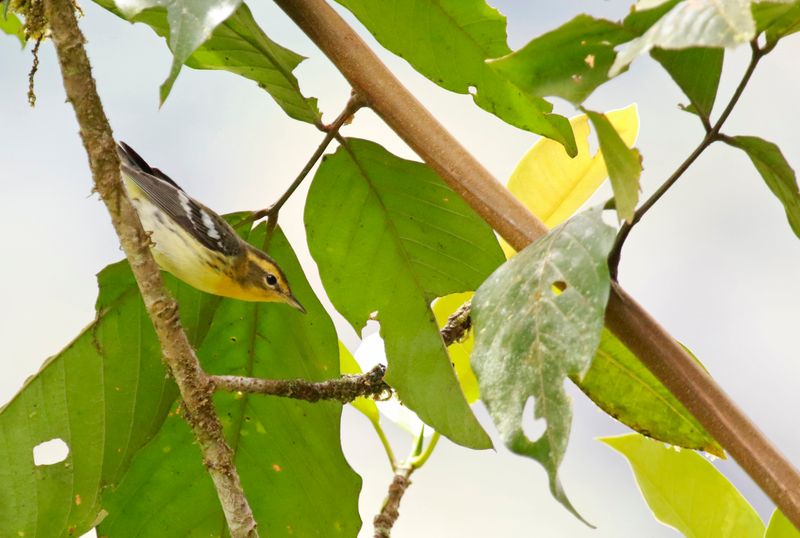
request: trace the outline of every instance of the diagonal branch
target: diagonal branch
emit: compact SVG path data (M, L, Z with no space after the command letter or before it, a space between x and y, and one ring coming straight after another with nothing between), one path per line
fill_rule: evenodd
M416 99L382 63L350 26L323 0L274 0L332 61L377 114L514 248L520 250L546 233L547 228L502 186ZM800 474L766 438L716 383L644 309L618 285L614 282L606 314L606 325L699 420L794 524L800 526Z
M143 230L136 212L132 206L121 181L120 165L112 132L98 94L84 46L84 38L78 26L74 12L75 6L71 0L45 0L45 9L59 60L66 94L75 111L97 191L106 205L138 285L148 313L157 334L164 359L180 390L184 405L186 418L192 428L203 456L204 463L214 483L232 538L258 538L256 524L240 483L232 458L232 453L223 436L222 429L211 400L212 385L199 363L179 320L177 303L165 290L159 270L149 250L149 239Z

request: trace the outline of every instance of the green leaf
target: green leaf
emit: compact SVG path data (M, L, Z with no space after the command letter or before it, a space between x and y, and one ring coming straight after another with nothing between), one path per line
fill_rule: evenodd
M718 48L691 48L680 50L668 50L656 48L651 51L651 56L661 64L690 100L694 110L702 117L708 119L712 111L720 79L724 55L724 49Z
M371 0L337 0L357 17L383 46L405 59L419 72L437 84L451 91L463 94L471 93L477 105L508 123L560 142L572 157L576 152L575 141L566 118L552 113L552 104L540 98L522 91L487 64L486 60L500 57L510 53L506 40L506 21L504 16L481 0L432 0L424 2L413 0L396 0L388 10L384 3Z
M800 194L794 170L790 166L777 145L757 137L747 136L737 136L724 139L727 143L745 151L764 180L768 187L784 206L789 223L796 236L800 237Z
M642 159L638 150L634 148L629 148L616 130L604 114L585 110L597 133L600 149L603 155L609 175L614 195L616 210L620 219L630 222L634 216L639 194L639 181L642 169Z
M0 5L0 31L6 34L17 37L20 42L21 46L25 46L26 41L24 33L24 27L22 23L14 13L8 12Z
M638 432L661 441L686 448L702 450L720 457L724 457L723 449L692 415L672 394L639 360L630 350L607 330L603 329L598 349L591 366L582 379L572 375L573 382L605 412Z
M431 169L421 163L400 159L376 144L363 140L351 139L334 154L324 159L311 185L306 203L305 220L310 252L318 264L322 281L333 304L358 332L377 313L389 363L386 379L406 406L415 411L423 421L455 442L473 448L488 448L492 443L473 415L459 386L430 307L435 298L456 292L475 289L504 259L492 230Z
M209 38L184 61L191 68L229 71L254 81L269 93L281 108L292 118L310 123L319 122L321 118L316 99L303 97L298 82L292 72L304 58L269 39L255 21L246 4L241 4L232 15L215 27ZM154 7L141 12L129 20L147 24L161 37L170 35L166 9ZM125 18L111 0L93 0L98 4L119 16ZM162 104L167 96L162 85ZM170 90L171 82L166 90Z
M501 58L491 61L490 65L524 91L534 96L541 97L554 95L566 99L575 104L581 103L599 86L609 80L608 71L615 57L614 47L635 37L620 24L586 15L579 15L566 24L531 41L521 49Z
M800 532L786 517L780 510L776 509L770 519L764 538L800 538Z
M514 452L538 460L548 472L551 491L555 498L577 516L559 481L558 468L566 450L572 415L569 399L563 387L566 376L582 377L588 370L599 342L610 285L607 258L614 236L614 230L602 222L600 209L594 209L577 215L548 233L508 261L479 288L473 300L473 320L475 328L475 345L471 361L479 382L481 395L507 447ZM531 396L535 399L534 417L546 419L546 431L534 442L527 437L522 426L524 407Z
M334 402L311 403L268 396L219 393L214 398L227 438L235 452L235 462L262 536L355 536L360 526L357 504L361 481L345 461L340 445L341 404ZM269 252L283 268L296 296L309 311L306 315L277 303L253 303L222 299L206 340L198 352L206 370L214 374L245 375L274 379L291 378L322 380L339 375L339 354L334 326L312 291L293 252L282 233L278 229L270 242ZM183 418L173 414L156 437L135 459L129 473L103 506L109 512L99 529L100 536L150 536L182 538L188 536L225 536L225 524L219 502L192 435ZM252 231L249 240L258 246L263 243L264 226Z
M166 376L158 343L127 262L120 262L104 269L98 276L100 288L97 319L60 353L46 361L42 368L0 412L0 473L4 486L3 500L0 504L0 536L78 536L90 530L101 515L107 494L124 475L134 455L158 430L177 392L173 382ZM213 312L213 299L169 278L174 293L179 298L181 318L195 344L201 341ZM34 465L32 451L34 446L54 438L62 439L70 449L66 461L51 465Z
M768 2L755 2L752 6L753 15L755 19L758 32L765 32L768 44L773 43L786 36L800 31L800 2L796 1Z
M654 515L657 519L691 538L716 538L723 536L742 538L758 538L764 534L764 525L753 508L725 477L709 462L701 456L691 451L674 449L636 434L605 438L600 440L625 456L631 465L642 493Z
M619 52L610 72L610 76L615 76L638 56L658 47L665 49L682 49L694 47L733 47L739 44L751 41L756 35L756 26L751 13L750 0L694 0L677 3L665 14L661 16L638 38L631 41ZM652 12L661 12L664 6L660 6Z

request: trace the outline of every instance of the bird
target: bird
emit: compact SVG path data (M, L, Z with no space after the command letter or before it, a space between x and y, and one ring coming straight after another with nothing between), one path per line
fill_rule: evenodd
M144 230L150 234L152 255L159 266L179 279L200 290L212 294L247 301L285 303L305 313L305 309L292 293L285 275L273 258L243 240L225 220L212 210L191 197L173 180L160 170L151 166L125 142L119 141L117 147L124 184Z

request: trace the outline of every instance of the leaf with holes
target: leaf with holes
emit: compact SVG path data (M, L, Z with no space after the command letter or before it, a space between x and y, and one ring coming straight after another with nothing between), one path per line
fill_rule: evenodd
M384 47L404 58L419 72L437 84L451 91L463 94L470 93L477 105L508 123L555 140L562 144L570 156L576 154L575 142L566 118L552 113L552 104L537 96L522 90L487 64L486 60L500 57L511 53L506 41L506 18L483 0L432 0L424 2L413 0L396 0L388 10L384 3L371 0L337 0L357 17Z
M778 146L761 138L749 136L737 136L724 139L729 144L745 151L769 188L783 205L790 225L796 236L800 237L800 193L794 171L786 160Z
M321 118L316 99L303 96L296 78L292 72L304 58L272 41L257 24L246 4L242 3L229 17L218 23L202 43L181 62L194 69L226 70L252 80L265 89L290 117L310 123L319 122ZM119 16L135 22L141 22L150 26L159 36L166 37L171 36L171 25L168 21L168 12L163 8L146 9L131 17L123 15L122 0L116 6L112 0L93 0L99 5ZM172 75L161 89L161 102L165 100L174 82ZM238 3L233 0L224 1Z
M567 376L582 376L588 369L598 345L610 285L607 258L614 236L614 230L602 222L600 209L594 209L575 216L529 246L503 265L478 289L473 300L473 320L475 328L475 344L471 361L479 382L481 396L508 448L514 452L538 460L547 469L552 495L577 516L558 479L558 469L567 445L572 416L571 407L563 385ZM524 407L531 396L535 399L534 416L546 420L546 430L539 439L532 441L525 434L522 427Z
M677 450L637 434L630 434L600 439L627 458L635 474L638 485L654 516L665 524L673 527L686 536L701 538L715 538L721 536L728 536L740 538L761 538L764 534L764 525L754 509L734 486L708 461L700 455L688 450Z
M582 14L556 29L536 38L517 51L489 62L490 66L506 77L525 92L539 97L558 96L568 100L574 104L580 104L599 86L609 80L608 72L616 55L614 47L636 37L620 24Z
M42 368L0 412L0 473L4 486L3 500L0 504L0 536L77 536L89 531L104 512L106 495L123 477L134 455L158 431L177 392L173 382L166 376L158 343L127 262L121 262L107 267L98 276L100 290L97 302L97 319L60 353L47 361ZM180 303L181 318L194 345L203 340L218 301L168 277L170 286ZM65 461L49 465L34 465L32 447L53 438L62 439L70 450Z
M750 0L692 0L668 5L671 9L662 15L657 7L653 12L659 11L659 17L640 37L629 42L618 54L609 74L615 76L638 56L648 52L655 47L666 49L682 49L694 47L731 47L751 41L756 36L756 27L752 14ZM627 19L624 24L628 27L632 26Z
M358 498L361 481L345 461L340 444L340 418L342 406L339 402L312 403L270 396L218 393L214 399L246 494L262 533L272 537L287 536L329 537L357 535L359 527ZM339 375L339 350L333 324L307 282L295 254L281 232L277 229L268 250L284 269L296 295L309 312L305 315L282 304L222 300L206 339L198 351L205 370L214 374L254 376L271 379L300 378L316 381L332 378ZM224 536L225 523L219 502L192 434L182 417L174 415L168 419L158 436L137 456L124 480L103 505L109 514L98 529L101 536L157 536L165 538L192 536ZM249 240L256 245L263 245L264 225L251 232ZM146 486L148 495L140 494Z
M475 289L504 259L492 230L426 165L397 158L375 143L351 138L334 155L326 157L313 180L306 203L305 222L310 250L319 267L321 279L333 304L358 332L376 312L385 344L388 363L386 382L395 388L401 401L418 414L422 420L455 442L473 448L488 448L492 443L472 413L460 388L430 307L435 298L451 293Z
M724 457L723 449L686 408L675 397L641 362L631 351L610 332L603 328L599 346L590 368L583 377L571 376L576 385L602 409L611 416L635 430L650 437L681 447L702 450L720 457Z

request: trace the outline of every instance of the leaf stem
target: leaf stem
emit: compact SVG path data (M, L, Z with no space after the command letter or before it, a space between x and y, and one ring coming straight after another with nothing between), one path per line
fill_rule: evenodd
M692 152L654 193L638 208L630 222L624 222L618 233L609 255L609 268L612 279L617 280L619 263L623 246L632 229L643 217L677 181L704 151L714 142L718 140L721 128L732 112L739 100L751 78L760 60L775 47L774 43L762 49L758 45L756 37L751 43L751 59L740 81L726 106L717 121L712 126L707 118L701 117L706 133L702 140Z
M437 444L441 437L441 434L437 431L435 431L432 436L428 444L425 448L423 452L417 456L411 459L410 464L414 469L418 469L424 465L430 457L434 450Z
M367 104L356 91L352 91L351 96L343 110L335 120L330 125L317 124L318 129L325 132L325 136L296 178L274 204L267 208L253 213L252 220L257 220L268 217L267 232L268 239L276 227L280 210L300 185L333 140L338 137L340 128L351 121L353 115L361 108Z

